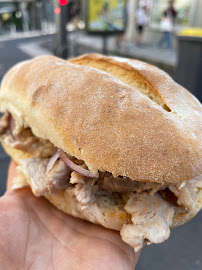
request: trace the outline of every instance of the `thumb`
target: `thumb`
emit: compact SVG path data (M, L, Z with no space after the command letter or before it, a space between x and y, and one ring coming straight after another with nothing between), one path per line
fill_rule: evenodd
M9 166L8 175L7 186L7 190L10 190L11 188L13 179L17 176L17 171L16 166L17 168L17 163L16 163L13 161L12 160Z

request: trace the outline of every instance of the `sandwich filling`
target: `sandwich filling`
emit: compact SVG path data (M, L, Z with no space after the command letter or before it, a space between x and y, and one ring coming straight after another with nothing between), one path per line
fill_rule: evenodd
M33 193L37 196L46 196L62 190L69 196L73 196L78 203L78 210L82 212L91 205L96 204L98 196L102 193L105 197L114 194L118 194L119 198L124 202L123 206L126 213L130 215L130 221L122 226L120 234L123 240L134 248L136 252L142 248L145 244L152 243L160 243L164 241L169 237L174 215L176 213L184 213L193 211L196 208L198 188L202 188L202 179L198 178L175 185L168 183L161 184L146 182L140 182L121 176L115 178L108 172L100 172L94 175L89 171L84 161L78 160L58 149L49 141L34 136L30 128L21 126L17 124L9 113L5 113L0 122L0 138L3 143L15 149L21 150L30 154L30 158L21 159L18 168L19 174L23 174L27 180L22 184L13 188L19 188L25 185L30 185Z

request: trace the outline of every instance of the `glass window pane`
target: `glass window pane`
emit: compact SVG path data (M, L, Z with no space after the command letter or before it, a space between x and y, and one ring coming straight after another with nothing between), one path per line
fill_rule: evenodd
M174 7L177 12L177 17L175 23L178 25L187 25L189 21L190 13L191 9L191 5L192 5L194 1L190 0L176 0L174 4ZM150 14L151 22L154 23L159 23L161 20L162 15L164 11L168 8L169 4L169 1L167 0L150 0L150 5L151 9L150 10Z

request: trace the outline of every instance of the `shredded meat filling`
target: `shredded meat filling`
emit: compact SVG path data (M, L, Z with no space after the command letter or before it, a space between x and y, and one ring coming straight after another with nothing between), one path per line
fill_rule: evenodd
M196 200L197 198L197 194L198 188L202 188L202 176L201 176L189 181L187 181L181 184L176 185L178 186L169 185L169 189L174 193L177 198L177 201L178 205L182 206L187 210L192 210L194 209L197 202Z
M97 181L97 179L88 178L81 175L75 172L72 172L70 180L70 183L75 186L71 190L67 190L67 193L71 196L75 196L78 202L79 202L79 206L81 210L85 209L88 205L93 203L96 201L95 196L95 194L98 189L98 185L94 183L98 182Z
M89 178L81 175L68 168L62 160L56 161L51 170L46 175L46 170L49 158L56 150L56 149L50 141L45 140L35 137L30 129L17 127L14 131L15 136L12 136L9 126L9 114L7 113L0 119L0 139L9 146L31 153L33 158L20 160L19 172L22 172L26 179L23 183L19 182L19 186L25 185L28 180L33 192L37 196L42 196L62 190L66 190L69 195L75 197L78 203L78 207L81 211L91 204L96 203L96 193L102 191L119 195L123 199L126 195L128 200L124 208L126 212L132 216L132 224L124 225L121 231L121 236L123 240L134 248L136 252L142 248L147 243L160 243L164 241L169 237L174 213L177 208L183 208L187 211L193 210L197 202L197 194L198 188L202 188L202 177L175 186L168 184L163 185L155 183L148 183L133 181L127 178L120 177L114 178L110 173L100 173L99 179ZM166 188L176 196L175 205L160 196L162 189L165 194ZM86 168L85 162L79 165Z
M1 118L0 123L0 138L7 146L30 153L35 157L40 157L44 158L49 157L56 151L56 149L50 141L39 138L33 135L33 134L30 128L21 128L17 125L15 125L15 130L11 131L15 134L15 138L14 139L10 132L9 123L9 113L5 113L3 117Z
M46 175L46 184L48 188L49 192L49 193L53 193L59 190L62 190L72 186L70 182L69 184L69 180L71 176L72 171L68 168L62 160L59 160L53 167L50 172Z
M62 160L56 163L46 176L46 168L48 163L48 159L34 158L29 159L23 159L19 162L21 163L20 169L25 176L28 180L33 192L37 196L42 196L53 193L57 192L57 191L66 189L68 193L76 198L79 204L80 209L83 209L94 202L95 202L95 197L94 195L98 188L95 184L96 180L91 178L87 178L84 182L84 177L72 171L66 166Z
M174 212L174 207L172 207L157 194L151 195L146 192L143 193L130 195L131 196L124 208L125 208L126 212L132 214L132 220L133 224L124 225L120 233L123 240L134 248L135 252L138 252L144 245L145 241L148 243L161 243L170 237L170 231L169 227L173 224L172 223Z
M37 196L42 196L59 191L65 189L70 188L68 187L72 186L69 182L71 174L71 171L67 168L62 160L55 164L51 171L46 175L46 169L49 159L33 158L29 158L31 159L24 159L20 160L21 165L19 168L26 177L32 189L33 193Z
M25 176L30 185L35 196L40 196L47 195L49 192L46 182L46 174L45 176L46 168L49 159L33 158L29 158L31 159L23 159L20 161L21 165L20 168L19 168Z
M0 120L0 135L4 134L9 125L9 113L5 113L1 119Z
M98 189L98 186L94 184L92 179L88 179L84 184L77 184L74 189L74 193L77 200L80 204L81 211L83 209L84 209L90 204L94 203L96 200L94 195Z
M141 182L133 181L128 178L119 177L115 178L111 175L103 178L104 179L99 182L101 188L114 192L135 192L140 193L144 191L150 191L152 195L161 189L166 187L161 185L157 183Z

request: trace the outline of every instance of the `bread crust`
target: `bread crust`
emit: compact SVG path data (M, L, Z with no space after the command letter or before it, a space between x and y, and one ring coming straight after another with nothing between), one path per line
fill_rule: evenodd
M124 68L126 74L133 72L135 78L150 86L164 100L170 111L166 110L134 88L111 75L97 69L82 65L76 65L52 56L43 56L14 66L5 76L2 83L0 94L0 105L1 111L10 111L16 119L20 118L25 126L30 126L34 134L39 137L50 140L56 147L61 148L66 152L75 157L84 161L92 172L101 171L107 171L116 176L121 175L137 181L147 181L161 183L165 182L174 184L197 177L202 174L202 107L194 97L183 88L176 84L170 77L160 70L150 65L137 61L121 62L116 59L95 55L91 56L84 56L78 59L84 59L88 57L98 60L101 58L110 63Z

